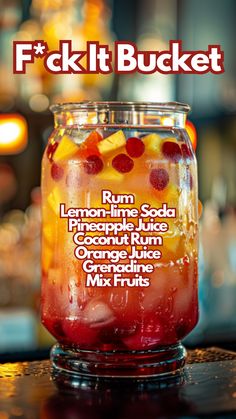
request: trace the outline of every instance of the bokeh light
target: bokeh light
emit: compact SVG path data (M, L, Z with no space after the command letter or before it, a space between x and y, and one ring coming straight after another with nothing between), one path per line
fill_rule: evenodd
M36 94L32 96L31 97L29 101L29 105L32 110L36 112L42 112L47 110L49 106L49 100L47 96L43 94Z
M13 154L21 152L25 148L27 144L27 123L25 119L21 115L17 114L4 114L0 116L0 154Z

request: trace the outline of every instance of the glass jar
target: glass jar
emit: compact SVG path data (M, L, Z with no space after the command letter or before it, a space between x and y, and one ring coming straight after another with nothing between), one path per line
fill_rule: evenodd
M188 105L177 103L105 102L82 102L51 106L55 121L55 127L44 154L42 166L42 195L43 217L42 246L42 322L58 342L52 349L51 356L55 374L66 374L71 384L76 386L82 377L136 377L143 378L162 375L181 370L185 362L186 352L180 341L196 326L198 315L197 281L198 235L197 174L196 160L190 140L185 129L186 116L189 109Z

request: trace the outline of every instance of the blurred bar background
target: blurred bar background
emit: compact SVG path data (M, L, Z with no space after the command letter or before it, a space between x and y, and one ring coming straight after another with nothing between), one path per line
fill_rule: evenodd
M40 162L49 134L52 130L54 120L48 109L50 103L61 101L100 100L184 101L193 107L189 118L197 131L197 155L199 167L199 195L204 205L200 236L200 279L199 283L200 319L198 326L185 342L188 346L214 344L236 349L236 116L236 60L234 43L236 38L236 2L231 0L144 0L15 0L0 0L0 172L0 361L23 359L38 359L48 356L52 339L39 323L40 292ZM208 44L220 44L225 53L225 73L220 75L140 75L52 75L46 72L40 63L29 65L26 75L12 75L12 44L12 40L45 39L51 48L57 48L59 39L72 39L73 48L83 49L87 40L95 40L111 45L115 39L135 41L140 49L155 50L166 48L170 39L182 39L184 50L206 49Z

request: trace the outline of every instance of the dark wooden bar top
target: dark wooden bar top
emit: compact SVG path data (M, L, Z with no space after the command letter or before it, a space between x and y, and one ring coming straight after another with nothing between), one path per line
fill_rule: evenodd
M144 383L132 384L128 382L116 383L111 384L98 381L94 383L88 388L87 382L81 382L81 387L76 390L68 390L57 387L50 376L50 364L48 360L39 362L38 361L0 364L0 419L14 419L18 418L35 419L133 419L181 418L216 417L221 419L228 418L236 418L236 353L215 348L188 350L188 361L183 375L174 380L148 381Z

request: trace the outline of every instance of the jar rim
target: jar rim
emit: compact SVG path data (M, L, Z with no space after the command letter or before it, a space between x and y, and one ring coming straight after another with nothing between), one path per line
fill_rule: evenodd
M192 109L188 104L179 102L154 102L132 101L80 101L78 102L69 102L52 104L49 109L55 114L56 113L64 111L66 112L81 111L105 111L112 110L110 111L120 110L133 111L166 111L182 113L187 113Z

